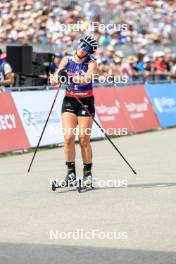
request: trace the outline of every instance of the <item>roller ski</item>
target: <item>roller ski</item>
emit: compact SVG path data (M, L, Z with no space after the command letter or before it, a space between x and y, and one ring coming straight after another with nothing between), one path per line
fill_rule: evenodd
M52 181L51 185L52 191L55 191L56 189L63 188L70 188L77 187L78 183L76 182L78 182L76 178L75 179L75 174L74 176L73 174L71 179L69 174L69 177L67 177L63 180L62 181L54 180Z
M95 188L93 187L92 176L92 171L91 173L92 164L84 164L83 174L83 178L82 182L79 178L78 184L78 188L77 186L78 192L86 191Z
M57 180L53 180L51 184L51 188L53 192L54 191L57 189L62 188L70 188L77 187L78 183L77 183L75 167L75 163L73 162L66 162L67 168L68 166L68 171L66 176L65 179L58 182Z

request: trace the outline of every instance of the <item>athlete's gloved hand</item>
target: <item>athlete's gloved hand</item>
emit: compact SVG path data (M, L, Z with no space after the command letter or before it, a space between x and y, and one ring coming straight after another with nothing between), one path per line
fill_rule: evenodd
M68 83L69 79L70 81L70 76L69 78L67 71L65 69L61 69L58 74L58 76L60 83Z
M50 84L54 86L55 85L56 85L60 83L62 84L63 83L68 83L68 75L66 70L64 69L62 69L58 72L53 73L55 74L50 74L49 81L50 79Z

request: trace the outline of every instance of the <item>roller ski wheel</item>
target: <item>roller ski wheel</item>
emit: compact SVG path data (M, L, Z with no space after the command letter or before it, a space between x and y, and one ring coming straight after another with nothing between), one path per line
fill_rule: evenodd
M56 191L56 189L72 188L73 188L77 186L77 180L73 181L75 182L70 182L62 181L58 183L58 182L57 180L53 180L51 184L51 187L52 191Z
M52 191L55 191L58 187L57 188L57 183L54 179L54 181L52 181L51 186Z
M58 182L57 180L53 180L51 184L51 187L52 191L56 191L56 189L60 188L64 188L68 187L68 185L64 185L59 183Z
M78 183L78 188L77 188L79 193L81 193L81 192L90 190L94 188L93 185L92 180L92 176L87 176L89 177L84 177L82 182L80 179Z

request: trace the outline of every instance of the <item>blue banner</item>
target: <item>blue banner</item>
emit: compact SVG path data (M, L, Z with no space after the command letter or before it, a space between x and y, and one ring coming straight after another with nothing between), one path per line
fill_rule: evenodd
M160 126L163 128L166 127L175 126L176 124L176 84L174 83L171 83L167 84L145 84L145 88L155 111L160 122Z

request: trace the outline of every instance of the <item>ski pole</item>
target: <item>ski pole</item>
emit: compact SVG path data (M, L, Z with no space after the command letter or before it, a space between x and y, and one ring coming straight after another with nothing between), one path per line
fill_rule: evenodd
M106 132L104 130L96 120L91 114L90 112L84 105L78 97L74 95L74 96L84 109L93 120L95 123L100 129L105 136L114 148L120 155L125 162L135 175L136 174L137 174L136 172L130 164L123 155L117 147L113 142Z
M40 137L37 145L35 149L35 151L32 158L31 162L28 169L28 173L30 172L33 162L37 152L40 145L40 143L42 139L44 133L49 120L51 114L55 104L57 97L59 93L60 87L62 85L59 85L57 89L57 91L53 102L50 110L46 121L44 126Z

